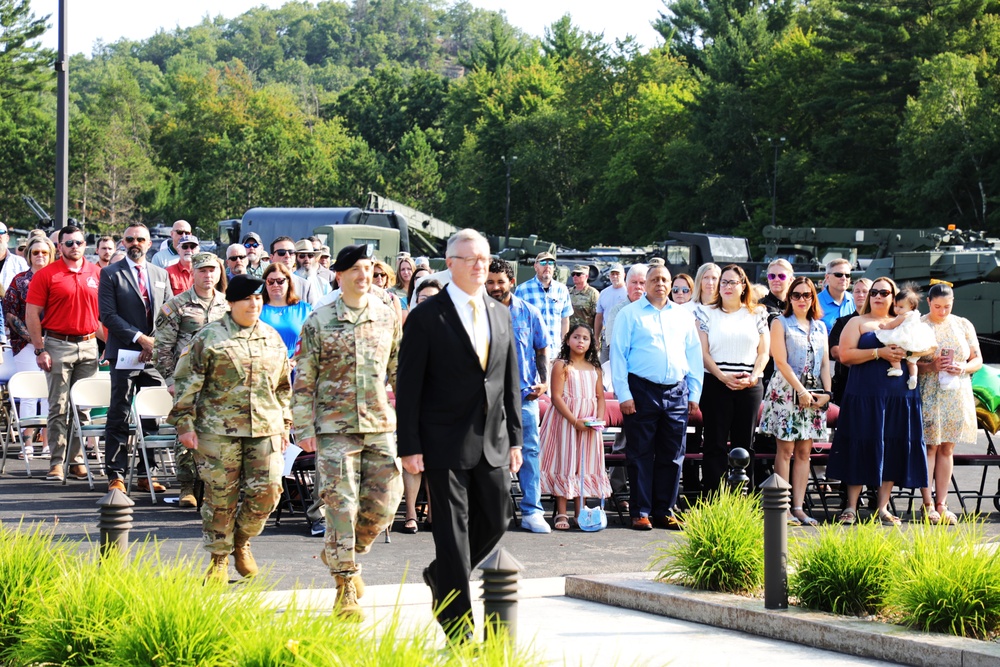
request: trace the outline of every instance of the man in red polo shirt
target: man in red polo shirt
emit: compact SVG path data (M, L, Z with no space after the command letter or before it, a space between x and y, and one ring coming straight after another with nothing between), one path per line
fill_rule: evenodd
M69 475L78 479L87 479L83 456L78 438L73 443L67 460L69 421L69 389L77 380L95 375L98 370L98 349L96 337L101 331L98 314L98 295L100 269L85 260L85 242L83 232L75 226L65 226L58 231L60 259L35 273L30 283L26 301L26 323L35 352L38 367L47 373L49 394L48 439L51 452L50 469L46 479L56 481L64 480L64 462L69 461Z
M181 237L178 243L178 261L166 268L172 293L175 296L191 288L193 284L193 275L192 258L199 252L200 244L196 236L188 234Z

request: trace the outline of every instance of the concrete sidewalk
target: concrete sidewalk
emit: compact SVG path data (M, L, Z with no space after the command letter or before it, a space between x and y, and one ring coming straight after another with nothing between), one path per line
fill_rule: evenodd
M887 665L894 664L855 657L714 627L572 598L565 597L565 579L556 578L522 580L518 610L517 643L547 660L547 664L602 667L640 665L772 667L776 664L808 664L812 667L838 667L846 665ZM369 625L381 626L398 613L404 633L434 633L440 646L444 646L444 635L432 618L430 591L422 584L368 586L362 601ZM278 609L285 609L293 599L295 607L319 611L332 610L335 591L331 589L308 589L299 591L277 591L268 594L268 600ZM473 605L478 629L482 629L483 605L479 601ZM473 582L473 599L479 598L479 582Z

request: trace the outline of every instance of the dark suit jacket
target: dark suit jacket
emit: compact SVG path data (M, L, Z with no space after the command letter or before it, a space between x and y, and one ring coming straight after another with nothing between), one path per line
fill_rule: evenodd
M147 321L145 308L134 272L127 260L122 260L101 269L99 288L99 314L101 323L108 329L105 357L114 365L119 349L139 350L142 346L132 342L138 332L152 336L153 330ZM143 269L147 272L148 288L154 317L164 303L172 297L168 276L164 269L146 262Z
M510 446L521 447L520 392L517 359L509 309L489 297L485 299L491 339L487 368L485 373L448 292L444 290L409 312L401 344L396 388L398 452L400 456L423 454L425 469L472 469L484 455L490 466L501 467L509 465Z

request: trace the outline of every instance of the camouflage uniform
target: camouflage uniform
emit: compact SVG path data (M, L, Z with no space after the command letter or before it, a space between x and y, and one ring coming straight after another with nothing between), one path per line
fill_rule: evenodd
M577 290L573 287L569 288L570 301L573 308L573 314L570 318L570 324L581 322L588 324L592 328L594 327L597 302L599 298L599 292L593 287L589 285L582 290Z
M205 548L214 555L231 554L236 530L251 538L261 533L268 517L276 506L281 492L282 440L291 425L289 363L285 346L279 334L270 326L260 322L249 328L239 327L228 314L222 319L207 325L192 337L191 344L182 351L175 372L175 403L169 419L180 435L193 431L197 434L199 442L194 454L200 477L206 486L202 512ZM246 495L237 508L241 489Z
M296 360L296 373L291 404L296 436L300 439L316 437L319 497L323 499L326 522L325 559L333 575L351 576L361 571L354 555L366 553L378 535L390 524L402 495L402 480L393 433L396 424L395 413L387 397L386 382L394 383L401 328L394 311L377 299L369 298L367 307L359 311L350 309L341 299L312 313L304 324Z
M228 310L228 304L223 293L216 291L206 306L192 287L166 302L157 315L155 325L156 333L153 354L153 364L163 377L168 387L174 384L173 375L180 353L189 343L193 335L207 323L221 319ZM175 456L178 482L183 487L188 484L192 484L198 479L193 453L178 442L175 448Z

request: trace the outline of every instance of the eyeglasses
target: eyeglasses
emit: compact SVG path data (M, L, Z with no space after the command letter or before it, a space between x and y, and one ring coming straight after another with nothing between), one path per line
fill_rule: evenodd
M788 275L784 273L768 273L767 276L768 280L780 279L781 281L785 281L788 277Z
M720 287L733 287L743 285L742 280L721 280L720 283Z
M536 263L542 266L554 266L556 261L552 260L546 259L544 260L540 260Z
M813 296L810 292L792 292L789 296L791 300L812 300Z
M877 290L879 289L869 289L869 298L876 296L883 297L888 297L892 295L892 291L887 289Z
M491 259L487 256L452 256L452 258L460 260L470 267L474 266L478 264L488 265Z
M0 235L6 235L8 234L8 230L5 228L0 231Z
M387 274L383 273L373 273L373 278L379 279L383 279L387 278Z
M126 243L140 243L148 241L148 238L144 237L139 237L127 236L123 238Z
M199 248L199 244L189 243L184 243L186 244L181 244L181 249L195 249Z
M247 257L247 255L236 255L227 257L228 261L234 261L245 260Z
M79 246L84 246L86 241L78 240L66 240L61 242L67 247L71 248Z
M181 235L181 236L190 234L192 233L190 229L184 230L179 230L176 229L172 230L173 233Z
M274 285L283 286L287 279L285 278L273 278L266 281L268 285Z
M275 255L282 257L289 255L294 255L295 251L291 249L277 249L273 251Z
M673 287L671 291L675 294L681 293L686 294L691 292L690 288L686 287Z
M831 275L838 278L851 278L852 273L848 272L833 272L828 275Z
M245 248L250 249L255 249L259 247L259 244L255 242L247 242L243 244Z
M306 258L312 258L315 256L314 253L297 253L297 258L301 259Z
M47 256L49 255L49 251L45 250L36 250L38 251L33 251L31 252L31 256Z

